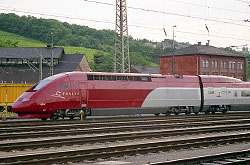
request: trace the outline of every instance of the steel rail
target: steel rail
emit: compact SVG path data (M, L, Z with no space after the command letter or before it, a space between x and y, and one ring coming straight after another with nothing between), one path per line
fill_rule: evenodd
M250 162L250 149L247 150L231 152L228 152L216 154L200 156L196 157L188 158L181 159L168 161L162 162L150 163L150 165L170 165L174 164L177 165L196 164L206 163L223 164L245 164Z
M48 148L52 146L54 147L58 147L66 145L74 145L76 144L81 145L93 143L106 142L121 141L132 140L146 138L154 138L171 137L179 135L191 135L205 133L214 133L230 131L249 130L250 132L250 122L249 124L241 125L218 126L207 127L191 128L178 129L166 130L153 131L141 132L117 133L113 134L97 135L93 135L81 137L53 139L47 140L36 140L12 142L0 144L0 151L7 151L18 150L31 149L44 148Z
M78 161L91 160L99 158L105 158L109 157L129 155L150 153L154 152L174 150L182 149L187 148L195 148L214 145L233 143L246 141L249 142L250 140L250 132L246 133L234 134L211 136L207 136L196 138L192 138L180 140L155 141L144 143L130 144L120 145L116 145L105 147L97 147L80 149L75 149L53 152L44 152L29 154L24 154L6 157L0 157L0 164L4 164L6 165L10 164L14 165L25 164L44 164L61 163Z
M69 135L80 135L84 134L103 133L109 133L130 131L130 133L133 129L134 131L139 130L152 130L167 129L180 128L184 128L202 126L220 125L233 124L246 124L250 123L250 119L243 119L239 120L238 119L234 120L228 120L201 122L198 121L186 123L176 123L168 124L170 123L162 124L133 125L131 126L117 126L117 125L106 127L92 127L80 129L70 130L66 130L49 131L31 132L27 133L27 132L18 133L4 134L0 134L0 140L13 139L20 139L31 138L59 136L64 135L64 136Z
M125 126L132 125L156 124L160 124L171 123L169 124L175 123L194 122L200 122L219 121L217 118L217 120L214 118L205 118L207 119L183 120L159 120L139 121L121 122L121 121L105 123L80 123L74 124L60 125L56 125L44 126L44 125L29 127L25 127L5 128L0 128L0 133L23 132L27 131L31 132L32 131L57 130L70 130L74 129L93 128L103 127L118 126L122 126L127 125ZM242 120L246 119L247 120L250 118L248 117L243 117L245 118L239 117L241 118L232 118L220 119L220 121L233 119L234 120L238 119Z
M56 120L40 121L36 121L32 120L26 121L21 120L17 121L10 121L0 122L1 129L2 128L14 127L31 126L50 125L61 125L59 124L66 125L84 123L98 123L103 122L101 123L112 122L126 121L124 122L135 121L153 120L157 119L168 120L176 120L181 119L179 120L188 119L197 119L202 118L200 119L209 118L219 118L238 117L243 117L250 116L250 112L242 112L241 113L237 113L219 114L205 115L201 114L199 115L189 115L169 116L157 116L159 117L151 116L142 116L144 117L139 116L135 117L136 116L129 117L103 118L85 119L84 121L76 120L67 120L69 119L63 120Z
M250 114L248 118L248 116L244 115L245 116L208 116L205 118L179 118L171 118L166 120L166 118L156 118L158 117L152 118L146 118L142 120L138 120L136 119L132 120L128 120L122 121L124 120L119 120L111 121L107 120L103 122L97 121L85 122L80 121L67 123L56 123L58 122L50 123L49 125L41 123L41 125L31 125L33 126L18 124L20 125L16 126L17 123L12 123L15 125L10 125L6 127L1 127L0 129L0 133L10 132L14 130L15 130L15 132L20 130L30 129L39 130L53 128L56 126L57 129L61 128L63 129L66 127L70 128L74 128L79 126L83 126L90 127L88 126L92 125L95 127L99 125L122 124L131 125L143 123L158 122L168 123L179 122L198 121L212 121L218 119L218 120L233 119L248 119L250 116Z
M250 116L243 116L239 117L234 117L220 118L218 119L213 117L211 118L191 119L174 119L170 120L162 119L164 120L158 119L150 120L136 121L138 120L126 122L124 121L109 122L103 123L103 122L83 123L79 123L59 125L44 125L34 126L30 127L30 126L5 128L0 128L0 133L22 132L27 131L35 131L53 130L57 130L64 129L62 130L68 129L66 130L74 129L78 129L96 127L94 128L101 127L105 127L117 125L118 126L127 125L131 125L150 124L155 124L172 123L183 122L181 123L187 122L191 122L195 121L198 122L213 121L217 119L217 121L221 120L239 119L243 120L244 119L249 119Z

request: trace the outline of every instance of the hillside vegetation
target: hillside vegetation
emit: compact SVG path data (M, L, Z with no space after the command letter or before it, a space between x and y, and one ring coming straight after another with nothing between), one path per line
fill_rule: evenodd
M5 31L0 34L6 37L0 43L3 46L7 45L14 46L26 46L30 47L35 46L45 46L49 43L53 43L57 46L61 46L65 47L67 53L85 53L90 61L88 62L92 63L94 55L101 56L99 65L90 65L93 67L92 70L97 71L112 71L114 48L114 42L115 32L111 30L98 30L90 28L86 26L82 26L74 24L69 24L65 22L61 22L56 20L50 19L37 18L32 16L24 16L20 17L14 14L0 14L0 30ZM159 47L155 48L150 46L146 46L143 44L149 40L136 40L129 36L130 51L131 57L131 65L139 65L158 66L159 62L159 55L163 54L164 50ZM8 36L12 33L24 37L22 41L14 40L18 37L14 35ZM95 49L95 51L91 50ZM3 33L8 32L10 33Z
M45 43L32 39L11 33L5 32L0 30L0 46L7 47L45 47L46 45Z
M45 43L32 39L18 35L11 33L5 32L0 30L0 46L5 47L45 47L47 46ZM108 54L102 51L88 48L80 47L66 46L62 46L64 49L66 54L85 54L89 63L92 69L96 67L94 63L94 55L97 54L104 54L104 55Z

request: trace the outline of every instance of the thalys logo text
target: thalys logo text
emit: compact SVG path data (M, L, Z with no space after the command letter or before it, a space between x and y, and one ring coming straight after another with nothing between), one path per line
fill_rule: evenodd
M80 94L77 92L66 92L56 91L56 93L50 96L64 99L66 98L63 96L77 96Z

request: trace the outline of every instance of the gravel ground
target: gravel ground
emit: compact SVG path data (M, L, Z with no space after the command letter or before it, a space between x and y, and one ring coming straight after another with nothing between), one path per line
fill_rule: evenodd
M73 163L69 163L71 164L78 165L82 164L91 165L141 165L153 163L158 162L163 162L169 160L174 160L178 159L189 158L198 156L202 156L224 152L240 151L243 150L250 149L250 143L243 143L239 144L232 144L225 146L218 146L208 147L196 149L188 149L175 151L163 152L149 154L143 155L130 156L126 156L119 158L111 158L108 160L98 160L94 162L90 162Z
M174 160L182 158L188 158L192 157L224 152L240 151L241 150L250 149L250 142L248 143L233 144L229 144L226 146L218 146L206 147L197 149L193 148L175 151L152 153L143 155L127 156L122 157L118 158L110 158L104 160L100 159L93 161L82 162L76 163L67 163L65 164L76 165L84 164L89 165L140 165L147 164L155 162L162 162L168 160ZM49 152L61 151L65 151L73 149L88 149L98 147L105 147L114 145L118 145L138 143L144 143L147 141L159 141L172 140L192 138L195 135L188 135L184 136L173 136L161 138L147 139L134 140L120 141L104 143L94 144L79 145L67 146L58 147L42 148L34 150L26 149L28 150L20 151L4 152L0 152L0 157L12 156L16 155L40 153ZM213 136L218 135L224 134L243 133L249 131L232 131L234 132L217 133L213 133ZM207 136L211 136L211 134L200 134L195 136ZM53 139L52 137L47 139ZM47 138L42 138L45 139Z

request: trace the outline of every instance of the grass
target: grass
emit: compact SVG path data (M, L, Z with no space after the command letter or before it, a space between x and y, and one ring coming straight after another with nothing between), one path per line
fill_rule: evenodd
M39 41L31 39L26 37L22 37L22 36L11 33L6 32L2 31L0 31L0 40L5 41L10 40L8 41L14 42L18 41L17 47L44 47L47 45Z
M8 112L7 114L7 118L13 118L17 117L17 114L12 112ZM0 117L3 117L4 113L3 115L3 112L0 112Z
M85 54L87 59L89 63L94 63L94 55L97 54L102 54L107 55L107 53L99 50L87 48L81 47L64 46L62 46L62 47L64 48L65 54Z

